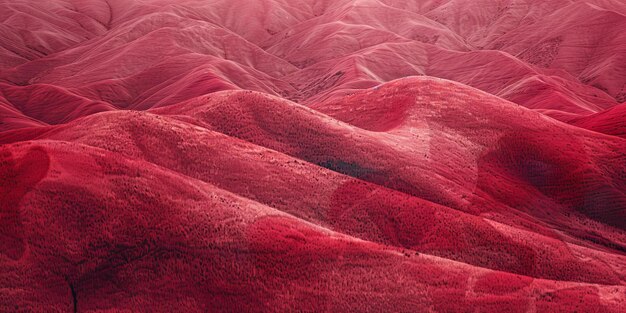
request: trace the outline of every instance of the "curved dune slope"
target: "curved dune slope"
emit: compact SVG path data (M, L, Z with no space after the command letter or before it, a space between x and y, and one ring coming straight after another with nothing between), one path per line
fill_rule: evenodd
M616 0L562 1L507 0L503 1L297 0L232 1L228 0L96 0L0 1L0 312L624 312L626 305L626 75L626 4Z

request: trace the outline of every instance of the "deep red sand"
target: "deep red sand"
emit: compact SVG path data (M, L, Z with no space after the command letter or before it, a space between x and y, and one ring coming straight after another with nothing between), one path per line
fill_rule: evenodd
M626 5L620 0L565 1L509 0L500 1L308 0L211 1L135 0L0 0L0 269L0 312L626 312L626 32Z

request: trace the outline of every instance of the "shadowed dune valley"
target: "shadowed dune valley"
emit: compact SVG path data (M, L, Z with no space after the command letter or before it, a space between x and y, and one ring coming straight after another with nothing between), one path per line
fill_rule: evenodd
M575 312L626 313L626 1L617 0L0 0L0 313L255 312L509 312L530 313Z

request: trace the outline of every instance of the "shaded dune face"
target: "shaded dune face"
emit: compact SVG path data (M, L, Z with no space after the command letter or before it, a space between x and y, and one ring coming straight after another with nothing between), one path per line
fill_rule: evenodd
M624 184L624 169L620 167L607 170L600 169L593 157L594 152L587 148L574 138L565 141L547 142L555 148L549 150L541 146L543 140L535 134L525 140L524 135L518 135L514 137L504 137L499 140L497 150L484 157L483 162L494 162L515 184L526 185L551 198L598 221L624 229L624 211L618 208L624 208L625 195L620 189ZM574 158L562 159L568 155L565 151L571 151Z
M140 1L102 0L0 1L0 312L617 312L626 310L626 156L624 87L626 68L626 7L621 1L406 1L386 0Z
M48 171L49 163L49 159L47 154L43 149L33 148L20 158L14 158L10 151L5 151L3 158L1 178L3 187L1 201L2 199L2 217L0 220L0 225L2 225L2 243L0 247L0 253L11 259L16 261L22 258L26 248L25 231L21 214L20 205L26 193L30 192L34 188L37 183L45 177Z

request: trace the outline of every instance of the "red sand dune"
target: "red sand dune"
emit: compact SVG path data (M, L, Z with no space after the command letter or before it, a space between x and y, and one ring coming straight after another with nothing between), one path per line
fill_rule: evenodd
M0 1L0 312L626 312L626 89L626 5L619 0L561 1L510 0L500 1L295 0L229 1L119 0Z

